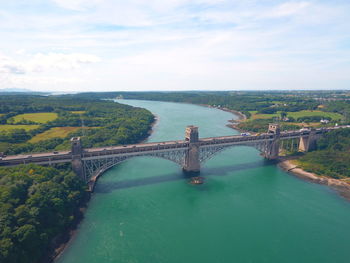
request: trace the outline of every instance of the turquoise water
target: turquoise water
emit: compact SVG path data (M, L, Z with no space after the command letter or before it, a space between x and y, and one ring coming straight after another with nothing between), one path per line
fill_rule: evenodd
M173 262L210 263L215 262L289 262L293 263L326 262L350 262L350 203L340 197L327 187L302 181L282 171L276 166L265 161L253 147L233 147L216 155L202 166L201 175L205 177L205 183L201 185L189 185L178 165L167 160L152 158L135 158L116 166L101 177L91 200L85 216L75 237L63 254L57 261L61 263L134 262L140 263ZM234 130L226 127L227 120L234 118L232 114L215 109L211 109L194 105L160 102L128 100L120 102L149 109L158 116L159 120L149 141L183 139L185 126L191 124L198 125L201 137L236 134Z

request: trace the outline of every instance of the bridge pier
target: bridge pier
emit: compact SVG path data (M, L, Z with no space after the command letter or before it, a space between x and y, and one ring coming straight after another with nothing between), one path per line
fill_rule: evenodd
M308 151L313 149L316 145L316 141L325 133L331 131L336 128L329 128L310 130L299 130L284 132L280 132L280 128L278 124L269 124L268 133L257 134L256 136L241 136L237 135L205 138L199 140L198 131L198 127L190 126L186 127L185 140L173 141L135 145L116 146L105 148L101 148L83 149L80 138L76 137L71 139L71 151L53 152L28 155L8 156L0 155L0 167L32 163L36 163L40 165L49 165L59 163L71 163L72 169L81 179L86 181L116 164L129 158L139 156L151 156L163 158L174 162L182 166L184 172L192 174L200 172L200 163L205 161L218 152L229 147L240 145L249 145L257 147L267 159L276 159L279 155L280 144L282 144L283 140L291 141L291 150L295 149L294 140L299 140L299 151ZM348 128L347 126L337 127L338 128Z
M82 157L82 153L83 151L81 143L80 137L73 137L71 140L71 144L72 162L72 169L76 175L80 177L81 179L85 181L86 180L83 166Z
M280 144L280 129L279 124L269 124L268 131L269 134L274 134L274 140L269 142L266 148L265 157L266 158L272 160L278 158L279 154Z
M316 148L316 141L317 139L316 132L315 130L311 130L308 135L309 136L300 136L299 143L299 149L298 147L299 152L307 152Z
M186 128L185 135L185 140L189 142L189 147L187 151L186 152L185 159L185 163L183 167L183 171L186 173L193 173L195 174L200 172L199 148L200 147L198 131L198 127L193 126L189 126Z

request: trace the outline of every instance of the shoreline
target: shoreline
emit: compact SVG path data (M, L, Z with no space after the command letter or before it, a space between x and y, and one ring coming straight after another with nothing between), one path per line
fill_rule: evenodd
M340 179L336 179L325 176L321 176L314 173L308 172L299 167L297 164L293 163L293 160L297 160L299 157L280 157L278 160L278 165L281 169L290 174L306 181L323 185L325 185L336 191L338 194L350 202L350 184Z
M198 104L198 105L210 108L213 108L227 112L229 112L236 116L238 116L238 119L236 120L228 120L229 124L226 124L226 126L239 132L246 132L246 131L241 129L236 125L240 122L247 120L247 119L246 115L241 112L235 110L229 109L225 107L223 108L215 107L210 105L204 104Z
M139 142L140 143L146 142L153 133L154 132L154 128L159 124L159 118L160 120L159 116L156 115L152 113L152 114L154 117L154 121L152 122L150 130L149 129L148 134L146 138Z
M278 157L278 166L287 173L306 181L323 185L326 185L348 201L350 201L350 183L345 182L340 179L336 179L325 176L321 176L314 173L308 172L304 170L297 165L293 163L293 160L296 160L300 157ZM239 111L231 110L227 108L222 108L211 106L212 105L200 104L203 106L211 108L214 108L228 112L230 112L238 117L237 123L227 124L226 126L240 132L245 132L245 131L237 127L238 123L247 119L245 115ZM230 119L229 122L233 122Z
M62 254L72 240L73 240L77 233L80 224L83 220L91 198L93 193L94 188L99 178L105 171L95 176L88 184L88 195L82 206L76 211L77 217L75 221L72 226L68 228L65 232L59 235L52 240L52 244L47 254L43 258L41 262L44 263L51 263L56 261ZM150 129L146 138L139 142L140 143L147 141L154 131L154 127L158 124L160 118L156 115L154 115L154 120L151 125L151 129Z
M76 217L75 218L73 222L72 226L68 227L65 231L58 235L54 238L53 239L50 244L46 254L44 255L40 261L40 262L45 263L50 263L54 262L61 256L63 252L76 235L79 226L83 219L88 206L89 202L91 198L91 192L87 191L87 195L83 201L82 205L74 213Z
M298 159L298 157L279 157L277 165L286 172L303 180L328 186L335 191L341 196L350 201L350 184L347 183L338 179L329 178L325 176L319 176L313 173L307 172L303 170L291 161ZM76 223L60 236L56 237L53 241L56 239L65 241L59 243L50 250L42 262L44 263L55 262L63 253L72 241L76 235L80 224L84 218L85 213L88 207L89 201L92 195L95 185L100 177L105 171L97 175L91 180L91 185L89 182L89 190L90 188L89 196L84 206L79 208L80 215ZM240 132L245 132L237 127L238 123L247 119L247 117L241 112L226 108L216 107L205 104L193 104L196 105L218 109L224 111L229 112L238 117L238 120L227 120L231 123L226 125L226 126ZM154 120L146 138L139 142L141 143L147 141L149 137L154 132L154 128L159 122L159 117L154 114Z
M241 112L235 110L229 109L225 107L221 108L223 107L217 107L206 104L198 104L198 105L206 107L218 109L224 111L229 112L237 116L238 116L238 120L236 121L243 121L247 119L246 115ZM230 119L229 121L231 121Z

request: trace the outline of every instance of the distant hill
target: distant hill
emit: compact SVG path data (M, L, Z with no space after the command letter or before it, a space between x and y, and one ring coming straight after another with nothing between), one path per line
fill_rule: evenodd
M48 92L41 92L33 91L28 89L16 88L7 88L5 89L0 89L0 94L4 95L21 94L25 93L26 94L33 94L40 95L51 94Z

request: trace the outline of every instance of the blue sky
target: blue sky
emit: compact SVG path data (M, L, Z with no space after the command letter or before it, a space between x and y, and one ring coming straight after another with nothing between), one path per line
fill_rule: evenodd
M141 90L236 90L249 89L253 90L272 89L350 89L350 0L311 0L307 1L261 0L106 0L14 0L10 1L0 0L0 88L24 88L42 91L71 92L86 91Z

